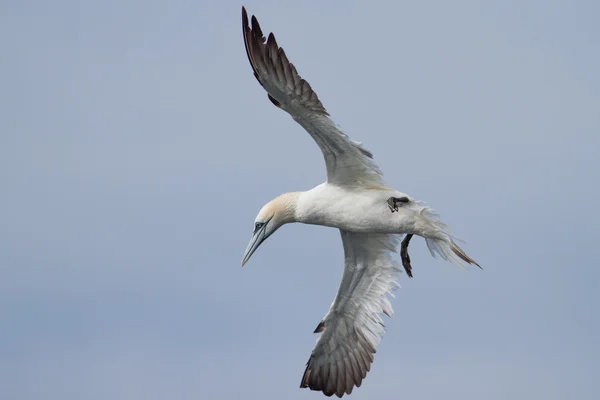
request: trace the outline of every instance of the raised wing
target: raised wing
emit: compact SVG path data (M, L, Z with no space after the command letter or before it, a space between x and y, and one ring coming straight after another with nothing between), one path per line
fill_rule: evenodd
M392 258L398 249L398 235L356 233L341 231L345 257L345 267L341 283L336 297L329 311L315 332L322 332L308 361L300 387L320 391L329 396L335 394L340 398L345 393L350 394L355 386L359 387L370 368L376 348L384 332L384 326L380 314L392 315L393 311L387 296L398 285L397 280L401 266Z
M383 186L382 174L379 168L372 160L372 154L358 142L354 141L344 134L330 118L328 113L308 82L300 77L294 66L288 59L283 49L278 46L273 33L270 33L266 41L255 15L251 17L252 27L250 27L246 10L242 6L242 26L246 51L255 76L266 91L273 104L289 113L312 137L316 141L324 156L327 170L327 181L334 184L352 186Z

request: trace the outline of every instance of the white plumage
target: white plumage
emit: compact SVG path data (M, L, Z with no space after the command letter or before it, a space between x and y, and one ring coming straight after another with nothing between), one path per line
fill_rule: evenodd
M385 186L380 169L374 162L370 152L342 132L332 120L317 95L289 61L283 49L278 46L272 33L265 39L256 18L252 17L250 27L246 10L242 7L242 26L247 54L255 76L266 91L271 102L288 113L311 135L323 153L327 171L327 181L308 191L283 194L265 205L257 216L253 235L242 261L243 266L263 241L285 223L297 222L338 228L341 234L345 257L345 268L337 295L329 310L315 331L321 334L311 354L300 386L320 391L329 396L335 394L340 397L358 387L370 369L376 347L384 332L381 314L392 315L392 307L387 296L398 284L399 274L403 266L410 275L410 259L407 252L408 242L413 235L424 237L432 254L457 264L477 264L456 245L444 225L429 207L405 194ZM399 244L403 234L407 235L402 244L402 264L398 260Z

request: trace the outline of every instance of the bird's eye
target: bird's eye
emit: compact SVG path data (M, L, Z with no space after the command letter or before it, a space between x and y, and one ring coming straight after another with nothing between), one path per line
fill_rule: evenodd
M255 228L254 230L255 232L259 230L264 224L265 223L260 222L256 222L255 224Z

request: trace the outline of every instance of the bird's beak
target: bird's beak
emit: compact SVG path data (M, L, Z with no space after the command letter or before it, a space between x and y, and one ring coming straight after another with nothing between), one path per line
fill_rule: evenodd
M266 225L261 228L254 233L246 249L242 260L241 264L242 268L245 264L260 245L265 239L265 231Z

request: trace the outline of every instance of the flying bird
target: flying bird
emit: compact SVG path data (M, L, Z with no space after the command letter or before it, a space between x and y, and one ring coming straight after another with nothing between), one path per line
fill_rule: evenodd
M443 259L459 265L470 264L479 265L456 244L453 237L430 207L406 194L386 186L380 169L373 160L373 156L362 144L351 139L334 123L311 85L301 77L271 33L265 38L256 17L252 16L250 26L246 10L242 6L242 31L247 55L255 77L265 90L270 101L277 107L285 111L310 134L323 153L326 167L326 181L308 191L285 193L268 202L260 211L255 219L253 233L242 260L242 267L261 244L284 224L295 222L339 228L344 251L345 266L338 292L330 308L315 330L320 335L307 363L300 387L323 392L326 396L350 394L355 386L359 387L370 368L376 348L384 332L382 313L391 317L393 310L387 295L398 286L398 276L403 268L412 277L411 263L408 254L408 243L414 234L424 238L432 256L438 255ZM399 247L402 266L396 261Z

